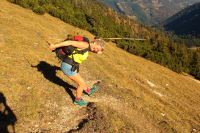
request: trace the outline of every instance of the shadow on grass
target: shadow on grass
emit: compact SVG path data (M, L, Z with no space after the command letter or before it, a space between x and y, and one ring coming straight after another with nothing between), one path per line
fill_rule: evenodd
M74 101L75 97L70 89L70 88L76 90L76 88L74 86L70 85L64 81L60 78L56 76L56 70L61 70L60 67L55 66L55 65L53 66L44 61L40 61L40 63L36 66L31 65L31 67L36 67L40 73L41 72L44 76L45 78L54 83L65 88L66 92L69 94L73 101Z
M13 112L10 108L6 103L6 99L3 94L4 93L0 92L0 132L5 133L9 133L8 128L9 125L12 125L12 129L13 131L11 132L15 133L15 123L17 120L17 118Z

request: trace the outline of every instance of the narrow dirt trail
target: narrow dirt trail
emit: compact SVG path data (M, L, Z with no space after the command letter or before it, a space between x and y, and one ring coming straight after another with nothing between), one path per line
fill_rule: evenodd
M143 125L144 127L144 128L143 132L146 132L151 131L155 133L157 133L159 132L158 128L157 130L153 124L142 114L136 110L133 110L133 106L128 104L123 101L112 96L110 96L106 94L102 95L97 92L102 90L99 88L96 93L91 97L88 96L83 94L83 97L85 101L92 102L96 103L97 102L106 106L116 111L127 119L130 120L134 120L136 121L132 123ZM67 120L72 126L65 129L67 131L79 128L78 125L83 119L87 118L87 115L89 114L85 114L84 111L86 110L85 107L77 106L74 105L74 107L70 108L66 106L67 107L62 107L61 115L60 115L62 118L64 123L66 123ZM88 80L90 79L94 79L88 71L87 72L83 72L81 73L86 73L88 74L84 76L87 84L89 88L91 88L96 84L100 86L101 87L101 80ZM63 132L63 127L62 130Z

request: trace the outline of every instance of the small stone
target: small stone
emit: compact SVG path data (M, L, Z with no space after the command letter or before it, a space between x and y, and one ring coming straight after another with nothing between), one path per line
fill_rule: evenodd
M32 87L27 87L28 90L32 89L30 88Z
M163 113L160 114L163 116L165 116L165 114Z

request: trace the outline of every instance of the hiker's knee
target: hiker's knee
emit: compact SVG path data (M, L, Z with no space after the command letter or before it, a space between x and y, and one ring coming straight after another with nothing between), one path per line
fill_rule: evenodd
M79 81L78 85L81 87L85 87L86 85L85 81L84 80L80 80L82 81Z

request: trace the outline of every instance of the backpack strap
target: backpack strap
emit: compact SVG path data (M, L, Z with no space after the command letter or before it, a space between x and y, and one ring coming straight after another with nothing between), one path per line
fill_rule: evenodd
M90 44L89 42L89 47L85 49L81 50L77 50L76 48L75 53L72 54L82 54L82 55L86 52L90 50Z
M88 43L89 45L89 47L85 49L81 50L75 50L75 53L72 54L82 54L82 55L86 52L90 50L90 44L89 39L85 37L75 36L74 35L74 40L79 41L83 41Z

